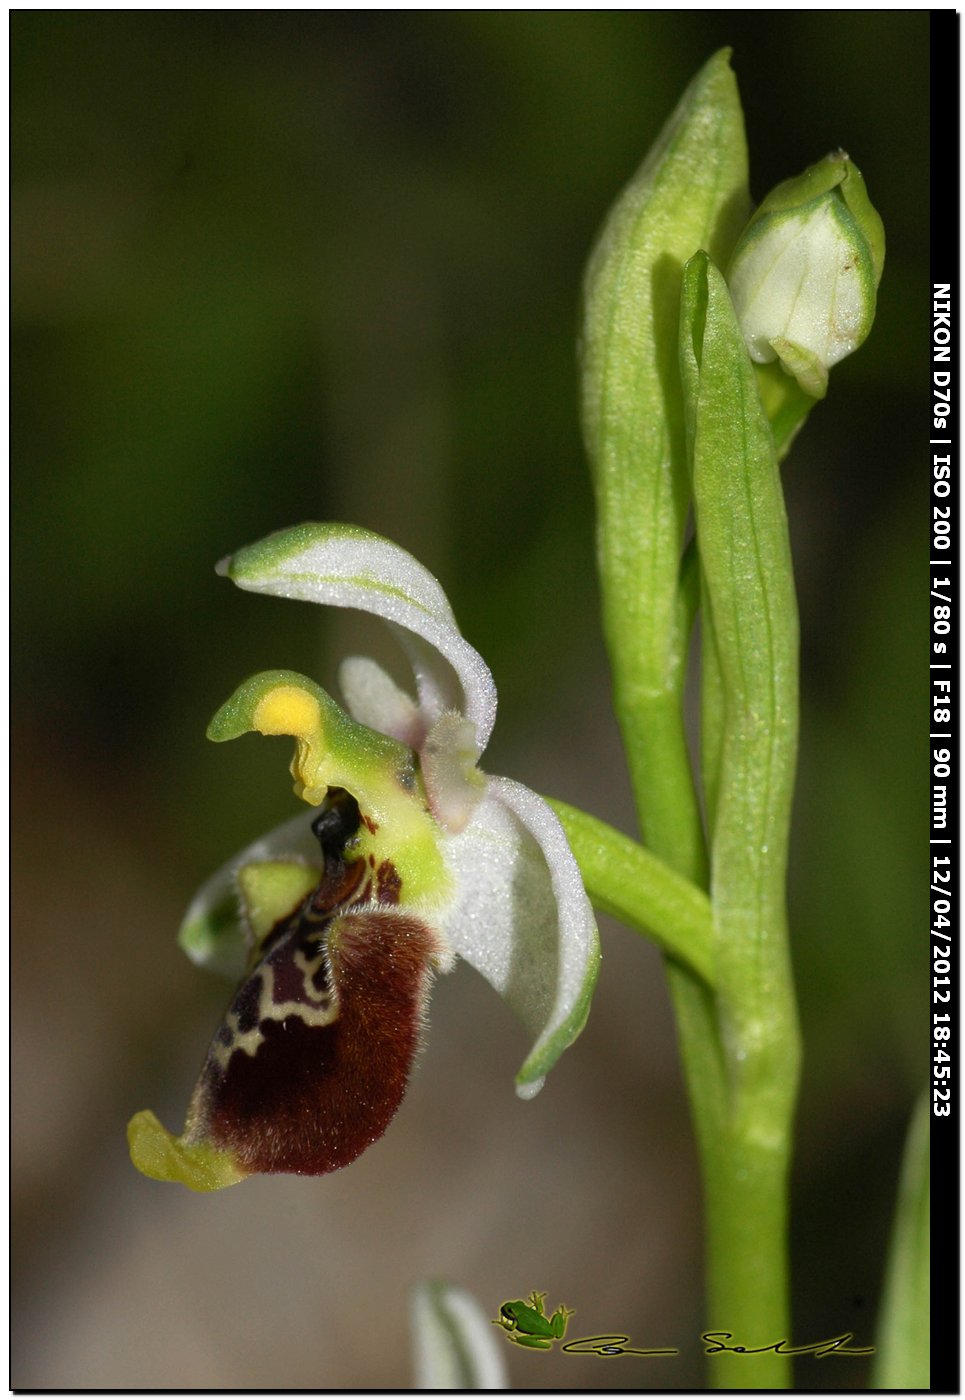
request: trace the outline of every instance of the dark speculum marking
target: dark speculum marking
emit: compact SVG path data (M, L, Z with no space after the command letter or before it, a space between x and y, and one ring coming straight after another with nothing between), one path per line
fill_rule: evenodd
M192 1101L189 1136L233 1152L246 1171L324 1174L347 1164L383 1134L401 1102L419 1042L436 938L422 920L391 910L350 910L333 915L323 927L305 913L296 915L240 989L214 1039Z
M386 859L381 862L376 873L378 902L385 904L397 904L400 898L402 882L394 864L390 860Z

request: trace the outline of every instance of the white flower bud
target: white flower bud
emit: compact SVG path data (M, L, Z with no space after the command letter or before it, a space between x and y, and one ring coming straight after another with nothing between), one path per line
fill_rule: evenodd
M884 235L880 218L869 201L860 173L842 151L817 162L800 176L782 183L761 204L737 242L728 275L730 291L751 359L763 365L776 359L814 399L825 396L829 368L859 347L869 333L875 315L876 293L884 261Z

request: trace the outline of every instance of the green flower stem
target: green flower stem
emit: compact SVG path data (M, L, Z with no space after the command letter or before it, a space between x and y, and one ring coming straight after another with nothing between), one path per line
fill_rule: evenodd
M745 1347L768 1346L790 1335L786 1252L787 1182L800 1053L786 927L785 880L797 737L797 619L790 550L774 442L725 283L705 253L696 255L685 270L681 326L681 364L693 469L694 508L702 572L704 629L715 658L713 687L704 693L704 728L716 736L714 795L708 808L712 850L711 884L717 971L717 1012L725 1057L726 1093L723 1133L707 1166L710 1329L728 1331ZM788 1358L767 1353L752 1357L721 1352L712 1360L717 1384L744 1389L785 1387L791 1382Z
M706 894L636 842L593 816L558 800L547 799L562 824L581 871L588 894L596 909L615 917L629 927L650 937L664 952L709 985L714 985L714 960L710 903Z

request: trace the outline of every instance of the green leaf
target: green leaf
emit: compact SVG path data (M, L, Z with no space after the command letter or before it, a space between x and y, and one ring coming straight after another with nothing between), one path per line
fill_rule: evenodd
M754 368L761 400L773 433L778 462L784 459L817 400L805 391L794 377L786 372L777 359L767 364L756 364Z
M774 443L725 282L706 254L698 254L687 267L681 308L681 371L687 402L693 469L695 520L703 583L702 618L712 638L720 688L708 702L705 729L717 734L716 749L703 755L706 787L721 796L708 804L714 864L734 872L719 850L721 840L734 843L731 853L743 878L765 879L770 895L782 897L797 733L797 615L788 532ZM725 785L727 800L739 805L721 814Z

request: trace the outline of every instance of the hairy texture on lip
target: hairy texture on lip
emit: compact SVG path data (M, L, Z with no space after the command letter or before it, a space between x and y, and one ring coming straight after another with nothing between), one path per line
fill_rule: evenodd
M189 1111L188 1141L205 1141L234 1154L244 1171L323 1174L348 1164L382 1135L400 1105L420 1040L438 939L419 919L376 906L335 916L318 925L305 905L280 934L236 995L211 1047Z

